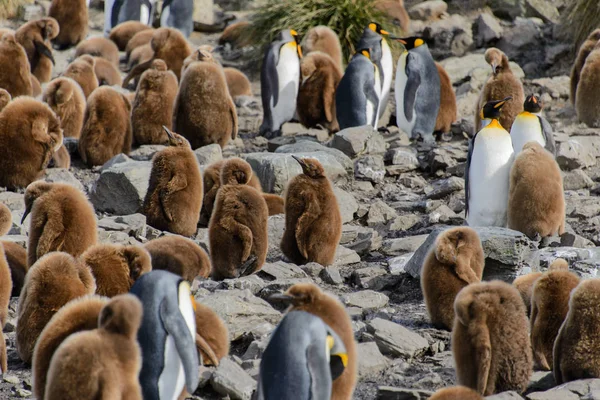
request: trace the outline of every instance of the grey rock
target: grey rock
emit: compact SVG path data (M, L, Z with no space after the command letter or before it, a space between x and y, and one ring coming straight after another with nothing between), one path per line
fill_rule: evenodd
M2 241L6 241L15 243L21 246L22 247L26 248L28 243L28 237L23 235L6 235L2 237Z
M355 168L354 175L356 179L368 180L374 183L382 183L385 177L386 171L384 163L383 156L375 155L369 155L358 158L355 162L354 166Z
M430 199L440 199L454 192L462 190L465 188L465 183L464 179L453 176L447 179L443 179L433 182L432 189L430 190L425 189L426 197Z
M81 191L84 191L84 188L80 181L68 170L63 168L49 168L45 170L43 181L44 179L46 182L55 183L65 183L75 187Z
M301 266L302 270L306 272L311 277L315 278L319 277L324 268L323 266L319 264L314 262L311 262Z
M554 5L547 1L543 0L525 0L526 10L526 16L540 18L545 22L556 23L558 22L560 15L558 9Z
M338 203L342 219L343 224L351 221L354 219L354 215L359 207L358 203L355 198L352 194L343 190L336 186L333 189L335 195Z
M357 346L357 357L359 362L358 371L360 377L377 374L378 373L385 369L388 363L387 359L382 355L376 343L372 342L367 343L359 343Z
M434 43L430 48L432 54L436 59L453 56L463 56L466 52L472 48L474 44L472 34L472 24L471 20L461 15L453 14L447 18L441 19L428 24L424 29L422 34L425 40Z
M328 153L334 157L345 168L348 173L353 173L353 168L354 168L352 160L340 150L322 145L313 141L305 140L300 140L295 143L278 147L275 151L275 153L293 154L300 153L323 152Z
M150 161L156 153L167 148L167 146L163 145L158 145L154 144L152 145L143 145L137 148L132 150L129 155L130 158L136 161Z
M447 10L447 5L444 1L440 0L428 0L415 5L411 7L408 11L410 18L414 20L419 20L426 21L430 19L437 19L441 17Z
M270 216L268 220L268 243L269 247L268 254L280 254L280 244L284 233L285 227L285 215L278 215Z
M497 45L499 49L506 53L509 59L519 58L519 60L528 61L536 59L540 51L539 46L539 42L542 38L541 28L533 19L516 18L514 26L505 30L504 34Z
M243 400L250 400L257 385L256 381L251 377L236 363L227 358L223 358L214 372L210 381L212 388L217 392L232 399Z
M538 88L539 93L543 94L548 93L552 98L557 99L561 98L564 99L568 99L570 94L570 76L562 75L564 76L547 77L535 79L531 83Z
M485 60L483 53L471 53L463 57L450 57L440 62L448 74L453 84L457 85L470 80L477 81L473 89L480 89L487 80L492 70ZM513 73L518 79L523 79L525 75L521 67L516 62L510 62L510 66ZM472 104L470 108L474 108ZM474 96L477 98L478 94ZM464 115L460 113L458 115Z
M250 275L234 279L226 279L222 281L217 283L216 289L221 290L231 290L235 289L244 290L248 290L255 295L261 291L267 284L264 280L255 274Z
M442 148L434 148L427 156L427 163L429 167L429 172L434 173L439 170L445 171L449 168L456 166L458 162L446 149Z
M578 190L582 189L591 188L594 186L594 182L585 172L580 169L576 169L571 171L567 171L563 173L563 184L564 190Z
M367 330L374 335L376 343L383 354L388 354L395 357L403 357L411 359L421 354L429 348L428 341L418 334L396 323L379 318L375 318L367 324Z
M194 150L194 153L200 165L209 165L215 162L219 161L223 159L222 150L219 144L211 144L209 145L203 146Z
M522 400L523 398L518 393L513 391L508 391L510 392L504 392L497 394L485 397L486 400Z
M265 279L268 281L299 278L304 278L308 276L301 268L294 264L286 263L282 261L279 261L275 263L265 263L258 273L260 277Z
M0 192L0 202L8 207L12 211L25 210L24 198L24 194L7 191L5 192Z
M399 282L401 278L397 275L388 274L387 270L381 267L368 267L362 268L353 271L351 277L353 283L357 286L364 289L369 289L377 291L395 287Z
M360 262L360 257L356 251L349 249L343 246L338 246L335 257L334 266L342 266L346 265L353 264Z
M590 167L596 165L597 150L592 146L588 137L571 137L568 141L558 143L556 160L562 170L571 170Z
M457 219L463 219L457 215L454 211L444 204L442 204L433 211L429 213L428 220L430 224L448 223L452 220Z
M433 392L428 391L424 390L412 389L399 388L386 386L379 386L378 391L377 400L423 400L427 399L433 395Z
M415 236L410 236L402 238L397 238L384 240L382 246L381 250L383 254L390 255L396 255L405 253L414 252L421 248L424 244L428 242L430 235L419 235Z
M138 213L124 216L104 217L98 221L98 227L106 231L114 231L123 232L138 239L145 238L147 225L146 224L146 216Z
M476 38L476 43L477 47L483 47L500 39L504 30L498 21L492 14L483 13L475 20Z
M377 250L382 246L382 238L376 230L369 228L358 226L346 226L343 227L342 237L346 233L346 242L341 242L346 247L355 251L359 254L363 254Z
M360 155L367 154L381 154L385 152L386 148L386 143L382 136L369 125L365 126L349 128L340 131L335 134L331 143L331 147L339 150L351 158L354 158Z
M98 242L106 244L114 244L127 246L130 245L141 245L141 243L133 237L131 237L128 233L121 231L117 231L98 229Z
M564 389L557 389L559 390L554 390L543 392L536 392L528 394L526 397L529 400L577 400L581 398L579 395L568 390Z
M389 302L389 298L385 294L381 293L371 290L364 290L356 292L345 294L342 299L346 306L353 307L358 307L367 310L374 310L379 309L386 306Z
M556 386L556 384L552 371L534 371L531 376L527 389L528 392L533 392L544 391L552 388Z
M495 14L500 18L512 20L519 16L525 16L525 4L524 0L495 0L493 1L488 1L487 3Z
M413 214L409 214L407 215L402 215L395 218L391 224L389 228L390 231L406 231L410 229L416 225L421 221L421 217L417 215Z
M246 351L242 357L243 361L250 360L259 360L262 356L269 342L268 338L265 338L261 340L255 340L251 342Z
M414 254L415 253L410 253L392 258L388 260L388 267L390 274L397 275L406 273L406 266Z
M119 153L103 164L101 168L101 172L117 164L124 163L129 161L133 161L131 158L126 155L122 153Z
M77 138L69 137L64 137L63 140L63 144L71 156L78 154L78 144L79 140Z
M387 151L385 157L385 161L391 163L394 167L394 171L401 173L407 172L415 170L419 167L419 162L417 158L417 154L415 150L410 147L405 146L391 149Z
M373 203L372 203L368 213L367 220L367 225L371 227L377 226L384 225L395 219L397 215L396 211L381 200L377 200Z
M339 269L340 268L334 267L326 267L321 271L320 275L321 279L326 283L334 285L340 285L344 283L344 281L340 274Z
M573 247L580 248L591 247L595 247L593 243L579 235L572 232L565 232L560 238L560 246L565 247Z

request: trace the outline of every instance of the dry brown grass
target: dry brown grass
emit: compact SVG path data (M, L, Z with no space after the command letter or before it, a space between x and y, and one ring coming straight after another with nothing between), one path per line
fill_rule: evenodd
M0 25L3 19L4 20L13 18L17 17L21 5L32 4L35 0L0 0Z

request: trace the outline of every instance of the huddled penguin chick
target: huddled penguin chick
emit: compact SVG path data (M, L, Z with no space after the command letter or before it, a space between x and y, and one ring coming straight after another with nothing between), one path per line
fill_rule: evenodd
M119 71L116 65L106 59L98 57L94 57L95 62L94 69L98 82L99 86L105 85L112 86L117 85L120 87L122 84L122 79Z
M343 373L348 361L348 355L342 341L332 328L326 325L321 318L303 311L293 311L286 314L274 331L264 352L260 366L260 372L258 380L257 395L258 400L296 399L300 400L317 399L331 399L333 381Z
M95 282L90 270L69 254L61 252L53 252L39 259L29 270L19 300L17 312L16 347L20 358L26 363L31 363L34 347L39 335L55 313L64 305L71 300L86 295L94 293L96 288Z
M263 120L259 129L259 134L268 138L279 136L282 124L292 120L296 111L296 101L298 93L300 77L300 60L302 56L301 47L297 40L297 32L293 30L281 30L274 41L266 48L261 69L261 96L263 108Z
M481 92L477 105L475 117L475 131L479 131L484 123L480 111L486 103L511 96L513 100L504 107L499 122L506 130L510 131L514 120L519 113L523 111L523 105L525 98L522 84L520 80L516 77L511 69L508 58L503 52L496 48L488 48L485 53L485 59L492 69L492 73L485 84Z
M79 143L79 153L83 161L90 167L103 164L119 153L130 154L132 143L132 132L130 115L131 107L130 103L126 96L109 86L102 86L95 90L88 99L83 126Z
M99 86L97 77L95 71L95 61L93 57L89 55L84 55L77 58L67 66L66 69L61 76L73 79L74 81L78 83L82 90L86 99L90 96L93 91Z
M142 318L142 305L136 297L125 293L110 300L102 309L98 318L97 329L75 333L62 342L52 357L47 376L45 395L47 400L66 400L104 398L119 398L135 400L142 400L142 393L138 377L141 364L141 353L136 337Z
M378 118L381 118L387 107L392 82L392 78L394 67L391 49L384 36L388 36L389 32L385 31L379 23L371 22L364 28L363 33L356 47L358 49L369 49L370 54L370 58L377 67L377 71L379 76L380 88L380 95L377 113ZM376 123L375 128L378 128Z
M117 295L127 293L131 288L134 282L142 275L152 270L151 258L149 252L141 246L131 245L127 246L108 244L99 244L89 248L80 257L80 261L85 265L89 267L95 279L97 288L96 294L108 297L113 297Z
M528 316L530 316L531 310L531 300L533 292L534 283L544 274L541 272L534 272L517 277L511 284L518 290L526 308ZM569 269L567 261L561 258L557 258L552 262L548 268L548 271L565 271Z
M235 68L228 67L223 69L225 76L228 89L230 94L233 99L235 99L239 96L252 96L251 84L248 78L244 73L239 70Z
M169 147L155 154L152 161L152 168L148 188L143 206L143 212L146 216L148 224L158 229L185 236L191 236L196 233L198 221L202 204L202 179L197 159L191 149L188 141L180 135L173 133L165 127L164 128L169 137Z
M24 48L17 42L13 33L6 33L0 37L0 87L6 90L14 98L18 96L31 96L33 92L30 70L30 65Z
M142 352L142 366L139 376L143 399L177 398L184 388L190 393L194 393L199 383L199 359L196 346L195 305L189 283L176 275L166 271L155 270L143 275L136 282L129 293L139 297L144 310L137 338Z
M523 105L524 111L518 114L513 123L510 133L515 154L516 155L521 152L525 144L531 141L537 142L554 156L556 155L556 148L552 128L548 122L541 114L543 106L539 99L534 95L528 95Z
M63 136L59 121L55 114L46 104L28 97L19 97L9 103L0 113L0 172L0 186L7 187L8 190L23 188L35 180L41 177L53 154L62 145ZM26 125L22 121L27 121Z
M136 48L132 51L127 63L126 71L131 71L134 67L142 63L144 63L152 59L153 55L153 50L149 43ZM136 87L139 82L139 78L133 82Z
M548 271L535 282L531 299L531 339L534 361L538 368L545 370L552 370L553 364L553 347L560 328L568 312L570 293L580 282L579 277L571 272L563 270Z
M52 0L48 13L48 17L52 17L59 23L60 30L57 36L52 40L53 44L60 49L65 49L75 45L86 38L88 30L88 10L86 0Z
M59 147L57 151L55 151L50 162L48 166L50 168L60 168L69 169L71 164L71 158L69 153L64 144Z
M600 127L600 102L595 95L600 89L600 81L597 76L600 76L600 40L594 47L586 59L585 63L581 71L580 79L577 88L576 101L575 106L579 120L590 127Z
M469 226L494 226L507 227L507 207L509 195L509 179L514 157L514 152L510 135L498 122L501 116L501 111L505 105L512 98L508 97L502 100L492 101L485 104L481 111L482 117L491 121L470 140L465 171L465 189L466 219Z
M6 344L2 332L7 318L9 305L13 286L11 276L11 272L2 243L0 243L0 370L3 374L7 373L7 357Z
M163 127L171 128L173 115L172 111L178 89L178 84L176 76L172 71L168 71L166 63L162 59L157 59L152 62L152 67L142 74L137 89L132 107L131 120L134 140L137 145L154 144L163 144L168 143L169 138Z
M10 230L12 226L12 217L11 210L5 204L1 203L0 204L0 236L3 236L7 234Z
M1 112L12 99L12 97L10 93L6 90L2 88L0 88L0 110Z
M484 400L482 396L472 389L468 388L464 386L455 386L441 389L435 392L428 400Z
M149 30L144 30L137 33L129 40L126 46L125 53L126 51L126 59L129 61L134 50L139 47L147 45L150 45L153 36L156 29L147 29ZM153 48L150 46L151 50Z
M213 63L203 62L193 62L187 68L181 80L179 89L173 109L173 129L189 141L193 149L217 142L222 148L230 141L237 137L238 127L237 109L229 93L222 67Z
M468 227L458 227L441 232L426 258L421 271L421 284L426 306L433 326L451 331L454 321L454 301L459 291L470 284L480 282L482 278L485 258L482 246L477 232Z
M313 52L321 52L329 55L338 71L342 71L344 65L340 41L338 35L330 28L326 26L321 25L310 28L303 39L302 44L302 48L306 57Z
M351 400L357 380L358 363L356 345L351 319L342 303L336 298L322 291L317 285L310 283L300 283L292 286L282 295L276 295L272 298L279 299L289 303L290 307L288 311L305 311L314 315L322 319L342 340L347 353L348 359L346 367L343 372L333 383L331 400Z
M229 44L232 49L236 49L241 48L248 46L252 44L252 38L248 31L251 25L251 23L247 21L240 21L229 25L224 29L220 36L218 40L218 45L223 46Z
M195 313L196 331L196 346L204 365L211 365L218 366L220 360L229 354L230 342L228 329L224 322L217 313L210 308L200 303L196 303Z
M444 133L449 133L453 122L457 121L457 109L456 96L449 76L441 64L435 63L440 79L440 105L434 130L435 132Z
M193 282L196 277L208 278L210 276L211 266L209 257L203 248L190 239L175 235L170 235L151 240L144 245L145 249L150 253L153 270L166 270L182 277L189 282Z
M60 121L60 127L62 128L64 137L80 138L86 104L85 96L78 83L69 78L64 77L60 77L51 81L46 87L42 100L47 103L54 112Z
M325 53L319 51L315 51L310 53L302 59L300 67L301 69L301 83L297 100L297 110L298 118L303 125L309 128L317 127L319 125L333 132L340 130L336 115L335 93L340 81L342 78L342 72L330 56Z
M589 55L593 50L595 46L600 40L600 29L593 30L585 41L581 45L578 52L577 57L571 71L570 78L570 101L574 106L576 103L576 97L577 89L580 78L581 72Z
M32 368L33 390L34 394L37 399L44 399L46 380L52 357L62 342L63 342L73 333L92 330L97 328L98 324L98 318L102 309L110 300L106 297L95 295L88 295L71 300L56 312L56 313L45 326L35 344L32 361Z
M596 378L600 377L600 331L596 328L600 322L600 279L591 279L582 281L571 293L568 313L560 329L553 348L553 374L557 385L574 380Z
M24 198L25 210L22 221L31 213L29 234L28 253L28 261L29 267L48 252L61 251L76 257L80 255L89 247L97 243L97 222L93 207L82 191L68 184L62 183L50 183L42 181L36 181L27 187Z
M378 113L381 96L381 83L377 65L371 61L371 54L369 49L362 49L353 56L344 73L339 83L335 93L335 100L336 116L340 129L367 125L371 125L376 130L379 117Z
M86 54L95 57L104 58L116 66L119 66L119 50L116 44L112 41L104 37L98 36L94 36L83 41L77 45L75 53L75 58L79 57Z
M18 297L24 284L25 279L28 269L26 249L17 243L10 241L0 241L0 244L4 247L4 251L10 270L11 278L13 286L12 290L11 297Z
M566 209L561 171L553 156L537 142L531 141L524 145L523 149L515 159L510 172L510 179L508 205L508 228L522 232L530 238L540 238L563 234L565 230Z
M517 290L507 283L500 281L473 283L460 291L455 300L455 319L452 335L451 346L455 362L458 383L473 389L485 396L512 390L521 393L526 389L532 370L532 351L529 339L528 324L525 307Z
M287 186L285 198L285 229L281 244L281 249L285 256L298 265L310 262L316 262L325 266L333 263L341 235L342 227L342 221L338 203L330 182L325 173L323 166L316 159L292 157L301 165L302 173L293 178Z
M24 23L15 33L15 37L17 41L25 50L30 64L31 72L41 83L49 82L51 78L53 66L55 62L52 52L50 41L58 35L60 29L57 21L54 18L46 17Z
M121 23L116 26L110 31L109 38L111 40L115 43L120 51L125 51L128 43L137 33L143 31L148 30L152 30L152 27L146 24L139 21L132 20Z
M39 81L34 75L30 74L30 79L32 87L32 97L37 98L37 97L42 95L42 89L41 85Z
M221 64L213 57L212 52L212 47L209 45L204 45L200 46L185 59L182 65L181 74L182 77L189 66L193 63L198 61L207 62L218 65Z

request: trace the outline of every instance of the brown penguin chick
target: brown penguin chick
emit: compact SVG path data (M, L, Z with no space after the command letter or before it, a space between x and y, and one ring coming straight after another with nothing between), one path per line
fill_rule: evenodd
M144 45L149 45L152 39L155 29L147 29L149 30L144 30L137 33L129 40L126 46L125 53L126 51L126 59L129 60L133 50Z
M137 47L132 51L127 63L127 71L129 71L139 64L144 63L152 59L153 55L153 50L149 43L141 46Z
M600 377L600 331L596 328L600 322L600 314L598 310L600 306L600 279L591 279L582 281L571 293L568 313L560 329L553 348L553 374L558 385L574 380Z
M142 395L138 377L141 367L141 351L137 341L137 334L142 318L142 304L134 295L124 294L111 299L102 309L98 318L98 329L74 333L62 342L52 357L47 375L45 399L50 400L99 399L117 398L121 399L142 400Z
M119 51L125 51L128 43L138 32L149 30L152 30L152 27L138 21L125 21L112 28L109 34L109 39L115 43Z
M19 356L23 362L30 364L35 344L40 334L50 319L60 308L71 300L89 294L93 294L96 288L95 282L90 270L69 254L61 252L53 252L44 256L29 269L19 300L17 312L16 346Z
M41 177L53 154L62 145L63 137L59 122L56 116L46 104L28 97L19 97L10 102L0 113L0 172L0 185L12 190L25 187L30 183Z
M586 59L593 50L595 46L600 40L600 29L596 29L590 34L580 47L574 64L573 65L570 76L570 101L574 106L576 103L576 94L581 72L585 64Z
M307 32L302 44L302 48L306 56L313 52L321 52L329 55L334 64L337 68L337 72L341 73L344 63L343 64L341 45L338 35L329 27L320 25L312 28Z
M41 85L39 81L34 75L30 74L30 80L32 88L32 97L37 97L41 95L42 93L42 89Z
M164 126L170 129L172 125L172 111L178 89L178 82L176 76L172 71L168 71L166 63L162 59L157 59L152 62L152 67L142 74L136 91L131 114L132 128L134 140L137 145L154 144L166 144L170 140L163 127Z
M65 146L61 145L57 151L53 155L50 163L49 164L49 168L58 168L69 169L71 164L71 158L69 153Z
M440 79L440 106L434 131L437 132L446 133L450 132L451 124L457 120L457 106L455 93L450 78L442 65L436 62L436 65Z
M103 164L119 153L130 154L132 143L132 132L130 114L131 108L130 103L126 96L109 86L102 86L95 90L88 99L84 118L84 122L79 143L79 153L83 161L90 167Z
M315 159L292 156L301 166L304 173L295 177L289 182L285 199L285 229L281 244L281 249L285 256L297 264L305 264L309 262L316 262L325 266L333 263L341 235L342 223L338 203L330 182L326 176L323 166Z
M456 386L454 387L449 387L441 389L435 392L428 400L484 400L483 397L473 390L469 388L462 386Z
M235 68L228 67L223 69L225 76L227 84L228 89L231 96L234 99L239 96L252 96L251 84L249 80L245 74L239 70Z
M165 270L181 276L187 281L192 282L197 277L207 278L210 276L211 268L210 260L206 252L197 244L191 240L181 236L172 235L161 237L147 242L144 246L151 256L152 270Z
M4 338L1 332L6 322L12 290L12 284L10 268L9 267L2 244L0 244L0 370L3 374L7 372L7 361L6 346Z
M29 234L28 253L28 265L30 266L47 253L55 251L61 251L76 257L80 255L88 248L97 243L97 222L93 207L82 191L68 184L62 183L50 183L42 181L36 181L27 187L24 198L25 210L22 222L31 213Z
M579 82L577 88L575 106L579 120L590 127L600 127L600 102L593 94L597 93L600 88L600 40L594 47L586 59L585 63L581 71Z
M481 115L480 111L487 102L505 98L511 96L513 100L509 102L503 107L499 121L503 128L510 132L513 122L517 115L523 111L523 104L525 99L522 85L520 81L513 73L510 67L508 58L503 52L495 48L489 48L485 53L485 59L492 69L492 74L488 79L481 91L475 115L475 131L477 132L481 126Z
M64 137L80 138L86 104L85 96L79 84L70 78L60 77L51 81L46 87L42 100L47 103L59 119L61 128L62 128Z
M518 292L513 286L501 281L472 283L459 292L455 301L455 319L452 334L451 344L457 372L457 383L473 389L485 396L511 390L521 393L526 389L532 370L532 353L529 339L528 324L525 307Z
M26 22L16 31L15 36L16 40L25 50L30 64L31 72L41 83L49 82L51 78L53 66L55 62L52 52L50 41L58 35L60 29L57 21L54 18L48 17Z
M297 111L298 117L301 123L308 128L313 128L319 125L333 132L338 131L339 127L336 116L335 93L338 85L342 77L342 72L329 55L319 51L314 51L302 58L300 67L301 69L301 82L297 100Z
M206 62L194 62L188 66L180 84L173 111L173 128L186 138L194 149L210 144L217 143L223 148L230 140L237 138L238 126L237 110L228 90L223 71L221 66Z
M30 65L25 50L16 40L14 34L10 33L5 33L0 39L0 87L8 91L12 98L19 96L30 96L33 94L30 70Z
M404 4L404 0L380 0L375 3L375 7L383 12L385 16L392 20L393 23L400 26L404 34L407 34L411 32L410 27L410 19L409 15L406 10Z
M451 330L454 322L454 301L459 291L469 284L480 282L482 278L485 257L479 236L471 227L458 227L444 231L437 237L435 245L430 251L426 258L421 271L421 284L426 306L432 323L436 328L441 329Z
M535 282L544 274L541 272L534 272L519 276L511 283L518 291L523 301L527 311L527 315L530 316L531 312L531 299Z
M8 91L4 89L0 88L0 111L2 111L10 101L11 101L12 97Z
M70 78L79 84L87 100L90 95L98 86L98 79L95 73L95 61L93 57L89 55L84 55L77 58L68 65L62 76Z
M120 73L116 65L104 58L98 57L94 57L95 62L94 71L97 77L98 82L99 86L105 85L112 86L116 85L121 86L122 80Z
M106 297L95 295L88 295L71 300L59 309L46 325L40 334L33 351L32 366L33 391L36 399L43 399L44 397L47 373L53 356L60 344L72 334L78 332L96 329L98 325L98 318L102 308L110 301Z
M28 270L26 249L17 243L9 241L0 241L0 243L4 248L5 255L10 269L11 278L13 285L11 297L18 297L24 284L25 277Z
M212 269L212 278L216 280L239 277L249 275L261 269L265 261L268 248L268 208L262 195L255 189L245 184L227 184L220 187L215 200L214 208L209 225L209 244Z
M114 42L102 36L95 36L87 39L78 44L76 48L75 55L76 58L82 55L87 54L95 57L104 58L116 66L119 66L119 50Z
M89 268L94 276L97 288L96 294L108 297L112 297L129 292L130 288L140 276L152 270L151 258L147 250L140 246L131 245L127 246L108 244L98 244L87 249L80 257L80 261Z
M531 300L531 341L535 365L542 370L552 370L553 364L553 346L559 330L568 312L570 293L579 283L579 277L571 272L563 270L545 272L535 283Z
M11 211L5 204L1 203L0 204L0 236L3 236L7 234L10 230L12 226L12 216Z
M185 236L193 236L197 231L197 227L202 201L202 180L198 163L194 153L190 148L188 141L180 135L173 133L165 127L167 133L169 137L169 147L155 154L153 158L148 190L143 205L143 212L147 218L147 223L157 229Z
M52 40L53 44L60 49L64 49L75 45L86 38L88 27L88 10L86 0L52 0L48 13L48 17L52 17L59 23L60 30L57 36Z
M522 150L515 159L510 172L508 211L508 227L515 230L522 232L530 238L552 236L556 234L561 235L565 232L565 203L561 171L552 154L546 151L538 142L532 141L525 144Z
M203 365L218 365L220 360L229 354L229 349L230 345L228 329L223 320L210 308L200 303L195 302L196 308L195 307L196 336L196 340L198 352L202 357ZM206 343L213 353L209 355L205 350L206 346L200 345L200 343Z
M218 40L219 45L223 45L229 44L233 49L240 48L248 46L252 44L252 37L248 30L251 25L249 21L241 21L229 25L225 28Z
M358 362L355 337L350 317L342 303L336 298L324 292L316 285L312 283L300 283L294 285L287 290L284 295L274 296L292 304L287 311L304 311L310 313L319 317L339 335L343 342L347 352L348 358L347 365L343 372L337 379L333 381L331 400L351 400L357 380Z
M207 46L199 46L196 50L191 53L183 62L181 72L181 76L183 76L186 70L192 63L200 61L212 63L220 66L220 63L217 62L213 56L211 51L208 51L205 47Z

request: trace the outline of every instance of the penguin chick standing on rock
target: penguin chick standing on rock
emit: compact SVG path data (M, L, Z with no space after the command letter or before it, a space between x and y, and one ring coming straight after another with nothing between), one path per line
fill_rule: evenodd
M60 77L51 81L46 87L42 100L47 103L54 112L60 121L60 125L63 131L63 136L66 137L80 138L86 104L84 93L78 83L69 78L64 77Z
M553 156L538 143L534 141L526 143L522 151L516 158L511 168L508 204L508 228L522 232L530 238L541 238L563 234L565 230L566 211L562 177L560 169Z
M152 270L166 270L182 277L191 282L197 277L208 278L211 271L211 267L210 260L203 248L190 239L176 235L170 235L151 240L144 245L145 249L150 253L152 266Z
M149 61L152 58L153 52L151 44L152 38L156 30L149 27L151 29L141 31L135 34L128 42L125 49L125 59L129 62L131 57L134 50L140 47L148 45L151 51L151 57L148 58Z
M332 328L326 325L319 317L303 311L293 311L286 314L272 334L261 361L257 392L257 400L270 400L289 399L306 400L315 399L326 400L331 398L332 388L332 382L342 374L348 362L348 356L341 340Z
M469 226L495 226L506 227L507 221L507 207L509 192L509 177L514 157L514 153L510 135L498 122L503 106L512 98L508 97L502 100L487 102L481 111L482 119L487 119L491 121L470 140L465 172L466 218Z
M524 303L525 304L528 316L530 316L531 308L531 300L533 292L534 283L544 274L541 272L534 272L519 276L511 283L519 292ZM557 258L552 262L548 268L548 271L554 271L567 270L569 269L568 264L563 258Z
M30 65L24 48L17 42L13 33L4 33L0 38L0 87L6 90L14 99L18 96L32 96L33 90L30 69Z
M571 71L570 80L570 101L574 106L576 102L576 94L581 72L584 66L586 60L589 55L593 50L595 46L600 40L600 29L596 29L590 34L580 47L578 52L577 57Z
M455 300L455 319L452 333L451 346L456 367L457 383L473 389L485 396L512 390L521 393L526 389L532 370L532 355L525 307L516 289L507 283L499 281L470 284L460 291Z
M110 31L109 35L109 39L113 41L117 46L120 51L125 51L128 43L133 37L137 33L146 30L152 30L152 28L146 24L138 21L131 20L122 23L116 26Z
M442 65L436 62L435 64L440 78L440 106L436 121L434 131L442 134L450 132L452 123L456 121L457 117L457 109L456 96L450 78Z
M300 73L300 60L302 56L302 51L297 39L298 33L294 30L282 30L271 44L266 49L261 69L261 94L263 109L263 120L258 133L268 138L280 135L281 125L293 119L296 111L296 101L299 89Z
M62 50L77 44L86 37L88 29L88 10L86 0L52 0L48 13L48 17L53 17L58 23L60 27L59 33L52 41L55 46Z
M337 199L332 189L331 183L325 174L323 166L316 159L292 157L301 165L303 173L291 179L287 187L287 192L285 196L285 214L286 224L284 233L281 243L281 249L287 258L297 264L305 264L309 262L316 262L324 266L331 265L334 261L342 230L342 222Z
M67 66L66 70L62 74L63 77L71 78L79 84L86 98L87 99L95 89L99 86L97 77L95 73L95 61L93 57L89 55L84 55L77 58Z
M191 149L188 141L180 135L172 133L165 127L164 128L169 138L169 147L155 154L153 158L148 190L144 201L143 212L146 216L148 224L158 229L185 236L191 236L196 233L198 221L202 204L202 180L197 160Z
M581 72L579 83L577 87L576 102L576 109L579 120L590 127L600 127L600 101L596 95L600 89L600 40L595 46L587 58Z
M302 46L305 56L313 52L322 52L330 56L336 66L338 71L342 71L344 63L343 61L340 41L338 35L330 28L326 26L320 25L315 27L310 28L303 39Z
M404 45L405 49L400 56L397 64L395 85L396 107L396 117L398 128L409 134L412 139L420 138L425 142L430 143L434 141L433 133L435 129L440 107L441 90L440 75L427 45L422 38L416 37L401 38L397 40Z
M529 95L525 100L524 106L524 111L518 114L513 123L510 133L513 145L515 156L519 154L527 142L533 141L537 142L554 156L556 156L556 148L552 128L546 119L541 115L542 105L538 98L534 95Z
M78 189L68 184L62 183L50 183L42 181L36 181L28 186L24 196L25 208L22 221L31 213L28 250L28 262L29 266L33 265L38 259L49 252L60 251L70 254L75 257L79 256L89 247L97 243L97 223L93 207L83 193Z
M136 400L142 400L141 388L138 379L141 363L141 355L140 348L136 341L136 337L142 318L142 305L136 297L129 294L124 294L114 298L103 307L98 318L98 329L75 333L61 343L52 358L47 377L45 395L47 400L67 400L103 398L118 398Z
M488 102L508 97L512 97L513 101L505 107L499 120L500 124L507 130L511 130L513 122L519 113L523 111L523 105L525 98L522 84L512 71L507 56L501 51L495 48L488 48L485 53L485 59L492 69L492 75L489 77L482 90L477 104L477 108L475 118L475 131L480 130L485 124L484 117L481 116L480 111L484 106Z
M353 56L337 88L335 95L335 101L336 115L340 129L368 125L370 125L376 130L378 123L378 113L381 96L381 87L380 78L377 65L371 61L370 49L362 49Z
M54 18L47 17L25 23L16 31L15 36L16 40L25 50L30 64L31 72L38 80L41 83L49 82L52 74L52 67L55 63L52 53L50 40L54 39L58 34L60 29L58 23Z
M480 282L482 278L485 258L482 246L477 232L468 227L459 227L450 229L441 233L436 240L435 246L429 252L421 270L421 282L424 299L432 324L438 328L451 330L454 322L454 301L459 291L470 284Z
M131 108L129 100L121 93L109 86L102 86L94 91L88 99L82 131L78 146L81 158L87 166L92 167L96 165L102 165L116 155L122 153L127 154L131 151L132 139L132 134L130 114Z

